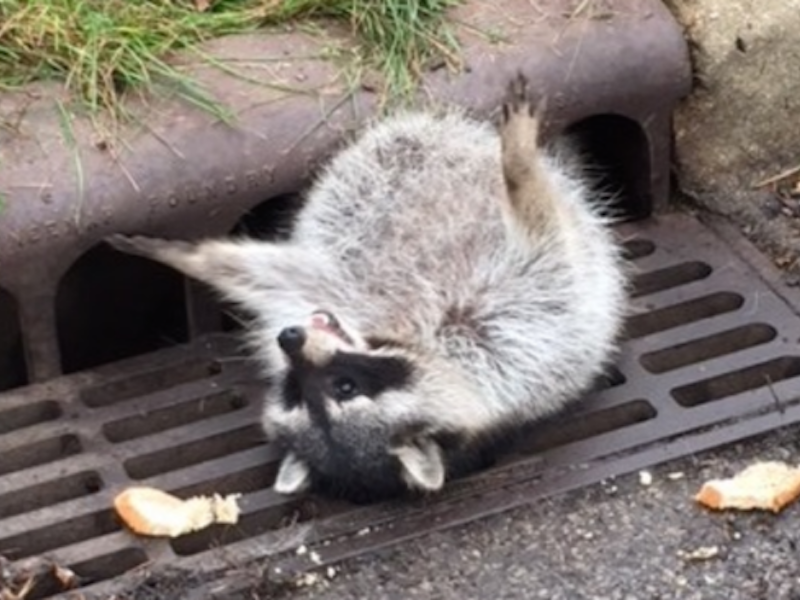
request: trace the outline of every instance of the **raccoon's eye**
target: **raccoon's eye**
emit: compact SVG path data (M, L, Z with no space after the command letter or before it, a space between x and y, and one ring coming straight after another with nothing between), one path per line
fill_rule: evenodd
M358 387L354 380L348 377L339 377L332 382L333 394L336 401L344 401L354 398L359 392Z

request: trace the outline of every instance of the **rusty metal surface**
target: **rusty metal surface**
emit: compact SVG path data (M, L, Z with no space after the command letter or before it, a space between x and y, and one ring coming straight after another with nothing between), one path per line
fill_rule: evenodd
M441 528L449 527L616 475L800 421L800 318L787 290L772 287L742 258L746 244L737 239L734 248L691 216L674 213L619 227L635 269L636 291L624 349L607 385L558 422L535 429L515 451L490 470L448 484L444 493L419 501L401 500L363 507L309 497L285 498L270 491L279 453L265 442L255 420L259 409L259 384L246 357L239 356L236 339L223 335L0 394L0 554L18 561L42 554L74 569L84 580L79 592L89 598L129 592L153 569L185 570L200 582L205 575L215 583L199 590L197 598L234 598L237 590L252 583L238 571L254 559L269 567L270 579L288 577ZM153 485L181 495L242 492L243 517L237 526L213 528L171 541L139 539L124 529L111 511L113 496L133 482ZM58 587L44 580L29 600L49 597Z
M115 331L97 311L112 300L100 297L88 310L85 295L99 286L87 265L105 260L92 249L109 233L122 232L187 238L228 232L252 208L269 198L301 189L318 163L348 131L374 111L377 94L361 88L352 91L337 62L319 58L333 41L302 32L241 36L209 43L206 49L224 63L229 60L237 66L234 73L196 64L187 68L236 114L233 127L165 100L130 107L139 123L118 133L122 143L75 115L71 123L76 145L63 140L63 119L54 102L60 91L44 84L37 92L0 95L0 110L16 128L0 130L0 181L7 202L0 219L0 361L9 360L16 375L0 382L5 389L26 380L37 382L159 345L152 340L134 338L140 324L127 315L116 320L129 322L133 331ZM485 115L498 108L506 81L519 69L548 97L550 133L574 127L589 140L590 150L601 153L634 202L627 208L641 216L667 198L670 112L676 100L690 89L690 69L683 35L665 7L657 0L619 0L594 3L514 0L497 9L494 3L470 1L455 14L464 47L465 71L457 76L442 68L427 74L420 97L426 102L453 102ZM186 331L155 332L173 343L215 330L219 322L206 300L190 287L187 292ZM74 339L90 347L105 333L118 340L120 351L75 357ZM98 318L81 326L78 316L93 313ZM4 326L10 318L20 325Z
M104 598L133 589L147 570L167 568L192 573L201 598L230 598L246 579L224 575L253 560L270 559L271 577L285 576L442 527L451 526L549 494L797 418L793 397L800 361L792 348L800 333L785 293L777 295L707 230L688 217L668 216L622 227L632 258L642 271L626 349L607 386L571 417L569 428L546 427L532 433L527 444L492 470L450 484L444 494L425 500L359 507L307 497L287 499L270 491L279 453L266 442L258 425L260 384L234 336L224 334L225 322L206 289L154 266L109 252L97 243L112 231L188 238L246 230L265 203L303 188L317 165L351 129L373 113L378 98L367 89L350 90L336 62L317 59L330 41L296 32L236 37L207 44L208 52L243 65L235 75L197 64L189 69L235 112L238 122L232 127L168 101L132 106L140 124L120 132L124 143L110 144L87 120L72 119L76 147L64 142L54 87L42 85L38 94L0 95L0 113L13 115L17 131L0 129L0 181L7 203L0 217L0 391L0 443L0 554L20 564L40 555L73 569L81 579L77 597ZM549 100L545 135L574 131L622 191L629 215L644 218L668 198L670 111L691 84L688 56L682 33L661 2L654 0L609 0L598 3L514 0L506 3L468 2L457 11L466 69L458 76L441 68L426 75L420 102L456 103L486 117L498 108L507 79L521 69ZM150 484L181 495L242 492L243 519L236 527L217 527L172 541L138 539L123 528L111 510L113 496L132 483ZM61 589L53 574L40 579L26 600L54 597ZM293 549L312 544L313 551L298 557Z

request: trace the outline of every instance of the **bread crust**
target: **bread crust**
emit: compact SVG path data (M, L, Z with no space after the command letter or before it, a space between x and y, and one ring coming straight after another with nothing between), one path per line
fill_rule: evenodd
M776 461L757 462L731 478L711 480L705 483L695 497L697 502L713 510L735 509L740 510L766 510L777 513L800 496L800 468Z
M216 494L211 497L200 496L184 500L155 488L141 486L128 488L114 498L114 507L119 516L132 531L140 535L159 537L176 537L202 529L214 523L224 523L233 524L238 521L239 508L236 502L238 495L222 497Z

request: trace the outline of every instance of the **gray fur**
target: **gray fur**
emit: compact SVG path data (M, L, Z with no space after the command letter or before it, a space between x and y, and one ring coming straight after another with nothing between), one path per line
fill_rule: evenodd
M436 441L442 434L457 438L464 448L500 431L553 414L587 389L611 359L626 304L625 279L621 258L598 199L565 152L542 148L538 142L538 115L527 102L522 79L513 82L500 131L452 109L442 114L401 113L373 125L329 164L311 190L291 240L279 244L249 240L213 240L191 243L116 236L110 242L120 249L154 258L208 283L254 314L255 322L250 335L267 372L280 384L267 396L263 423L268 434L291 448L279 474L279 492L304 490L336 444L348 457L342 479L371 481L374 472L393 469L407 487L433 491L442 487L449 458ZM348 352L401 357L413 365L414 375L407 388L388 390L376 398L359 397L342 403L325 400L330 423L322 432L303 405L287 410L279 389L290 363L275 341L282 329L307 323L310 315L321 308L337 316L353 343L329 337L327 353ZM368 339L390 340L380 348L369 347Z

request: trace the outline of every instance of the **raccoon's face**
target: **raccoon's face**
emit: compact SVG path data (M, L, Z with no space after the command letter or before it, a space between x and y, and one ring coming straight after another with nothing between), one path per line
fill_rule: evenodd
M329 312L316 312L306 326L289 327L280 332L277 340L290 365L281 384L278 401L268 407L264 420L268 433L287 450L276 479L275 490L281 493L296 493L310 488L358 501L372 500L396 495L408 489L433 490L441 488L444 482L445 470L441 449L426 429L425 419L418 410L424 370L409 354L396 348L372 348L356 333L345 328Z

